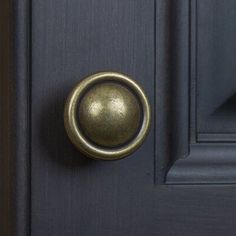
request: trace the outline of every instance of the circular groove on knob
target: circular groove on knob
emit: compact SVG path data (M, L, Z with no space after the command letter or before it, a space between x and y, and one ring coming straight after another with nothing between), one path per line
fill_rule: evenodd
M78 149L89 157L102 160L117 160L129 155L135 151L143 142L148 132L150 124L150 106L147 98L144 92L139 85L127 76L116 72L102 72L90 76L78 83L68 96L64 112L64 122L67 133L70 139Z

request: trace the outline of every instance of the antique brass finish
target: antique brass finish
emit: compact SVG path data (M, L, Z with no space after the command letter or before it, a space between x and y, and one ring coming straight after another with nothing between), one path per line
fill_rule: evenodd
M143 142L149 129L150 123L150 107L146 96L141 88L135 82L125 75L113 72L102 72L88 77L83 80L73 89L68 98L65 106L64 117L65 127L69 137L76 147L82 152L88 156L96 159L107 160L113 160L120 159L134 152Z
M112 82L105 82L103 83L94 85L84 96L78 108L78 119L81 129L88 138L94 143L100 146L111 148L123 145L133 138L139 128L141 116L141 108L138 101L132 92L122 85Z

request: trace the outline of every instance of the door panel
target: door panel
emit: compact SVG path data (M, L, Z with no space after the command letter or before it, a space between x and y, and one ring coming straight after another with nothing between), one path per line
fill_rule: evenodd
M32 120L31 147L31 236L75 236L79 235L114 236L142 236L147 235L176 236L234 236L236 232L234 217L236 209L236 191L234 185L224 185L234 181L234 148L228 148L227 143L219 146L212 145L198 146L197 131L220 131L223 126L216 130L212 121L210 126L206 122L203 104L209 86L214 82L221 89L221 75L226 69L230 75L223 94L231 94L234 84L234 66L225 62L233 58L233 40L235 33L233 24L235 4L233 0L228 1L208 0L204 1L168 0L61 0L33 0L32 5L32 99L31 116ZM147 139L140 149L129 157L118 161L108 162L91 160L76 150L67 137L63 122L63 111L66 99L73 86L85 77L99 71L116 71L129 75L143 87L149 99L152 109L152 126ZM196 75L196 68L194 59L196 55L202 59L198 68L201 72L198 77L197 91L199 130L193 124L193 116L196 112L193 98L196 92L192 82ZM222 49L214 50L209 46L211 41L218 45L227 42L226 52ZM212 99L216 103L220 97L211 92ZM227 130L234 127L229 123L224 123ZM219 63L218 55L225 59L224 63ZM196 43L197 31L199 36L199 48ZM199 30L192 26L198 23ZM209 24L205 24L210 14ZM216 37L222 30L224 34ZM212 155L220 152L222 156ZM220 185L212 185L212 183L223 183Z
M190 1L189 16L189 70L189 75L185 82L188 86L184 88L188 95L186 96L185 109L189 117L187 120L180 122L179 129L184 126L188 131L187 151L185 155L179 154L173 150L177 160L172 166L168 172L166 180L170 184L202 184L213 184L225 183L231 184L236 182L236 163L235 154L236 150L235 139L234 99L235 79L235 69L234 62L235 52L234 38L236 33L234 24L235 12L235 1L219 1L215 0L199 1ZM182 117L185 113L179 108L183 105L179 105L177 108L180 114L176 114L176 117ZM182 141L178 146L187 144ZM180 139L176 136L174 140ZM174 119L173 123L178 123ZM182 91L181 96L185 95ZM183 53L179 54L183 57ZM183 137L183 134L179 136Z
M235 14L236 5L236 1L227 1L227 5L224 1L205 1L207 2L198 1L197 9L198 13L197 42L198 46L197 59L198 70L197 81L197 91L198 95L197 110L197 125L199 140L208 138L209 142L212 136L213 141L235 141L234 138L236 129L235 104L236 79L235 56L236 48L235 44L236 26L234 23L236 19L236 12Z
M134 227L142 221L143 212L152 207L145 204L140 208L144 198L148 198L147 192L152 191L154 180L154 150L153 143L154 137L153 126L146 142L135 154L128 158L117 162L100 162L87 159L72 146L65 132L63 121L63 111L66 98L72 87L87 75L100 71L118 71L129 75L143 86L153 107L154 78L154 2L139 0L135 1L119 0L112 1L108 0L98 1L94 0L58 1L52 0L48 1L34 1L33 10L33 42L32 119L32 148L33 152L32 159L32 235L39 235L123 235L131 235L135 231Z

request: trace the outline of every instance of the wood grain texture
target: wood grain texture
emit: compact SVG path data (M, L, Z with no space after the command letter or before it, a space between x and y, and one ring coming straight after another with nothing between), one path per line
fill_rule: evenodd
M17 1L6 1L4 0L0 2L0 13L1 17L0 26L0 108L0 198L0 235L9 236L24 236L29 235L30 226L29 215L30 202L29 193L29 103L28 105L30 88L28 87L29 83L29 32L30 18L29 3L27 0Z
M188 2L184 0L173 1L169 0L148 1L114 0L64 1L33 1L33 31L32 130L32 236L51 235L116 236L130 235L134 236L155 235L168 236L223 236L227 231L227 236L234 236L236 231L234 220L236 208L236 192L234 186L213 186L207 185L171 186L159 185L163 180L165 169L173 159L170 154L175 150L168 150L170 142L182 132L182 141L186 143L186 130L180 130L180 126L165 133L168 126L178 112L170 109L169 104L182 104L184 97L180 91L175 91L175 81L179 81L183 86L188 72L188 21ZM102 70L116 70L130 75L145 87L153 108L154 94L157 88L156 104L158 111L155 117L157 136L156 157L154 163L154 126L148 139L141 149L131 157L117 162L98 162L86 159L70 144L64 130L62 116L65 99L69 91L77 81L89 74ZM186 118L186 114L177 119L179 125ZM177 101L169 95L174 91L178 96ZM154 177L155 163L157 172L156 185L153 181ZM177 153L186 153L186 144ZM156 7L156 19L154 11ZM177 27L172 33L173 27ZM156 49L154 40L156 37Z
M147 194L146 188L152 188L154 180L154 160L153 133L152 129L144 145L131 157L115 162L98 162L87 159L75 149L69 140L65 132L63 122L63 110L66 98L69 92L76 83L88 75L100 71L114 71L121 72L130 76L144 88L153 107L154 93L154 1L132 0L100 0L74 0L66 1L45 0L41 1L33 1L33 25L32 46L33 50L32 61L33 65L32 88L32 225L32 236L101 235L133 235L137 232L142 232L137 227L147 207L145 203L141 208L143 195ZM148 222L149 216L144 221Z
M186 129L181 130L181 123L185 122L186 114L182 113L178 116L178 111L184 112L185 82L188 72L187 33L188 1L184 0L135 0L60 0L32 0L32 59L30 51L29 32L30 5L26 0L10 2L5 0L0 2L0 11L6 24L0 24L1 37L5 42L0 48L1 63L0 68L0 130L1 134L0 145L0 235L7 236L76 236L80 235L85 236L145 236L235 236L236 232L235 216L236 208L236 190L234 185L163 185L166 168L177 158L170 155L174 153L181 155L186 152ZM132 157L116 162L98 162L87 159L75 149L66 136L63 125L63 109L65 100L71 88L84 76L102 70L114 70L129 74L143 86L147 93L154 111L152 130L145 144ZM177 149L179 143L172 143L179 136L183 145ZM180 110L171 108L170 104L181 106ZM32 111L30 106L31 100L32 93ZM181 86L175 87L177 81ZM229 170L226 164L225 171Z

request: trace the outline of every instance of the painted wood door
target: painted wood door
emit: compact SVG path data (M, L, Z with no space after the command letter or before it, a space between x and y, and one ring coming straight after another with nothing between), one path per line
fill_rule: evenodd
M235 216L236 212L236 122L235 109L236 69L235 65L236 37L236 2L232 0L63 0L34 0L30 4L26 0L19 4L17 10L26 14L18 15L20 31L29 40L21 41L22 37L16 38L18 60L17 69L23 62L24 70L16 76L24 81L15 86L27 96L21 98L23 109L18 111L16 123L21 136L17 136L18 146L22 147L16 166L16 192L18 197L16 201L18 207L16 211L15 235L50 236L147 236L236 236ZM80 81L86 76L101 71L114 71L126 74L141 85L148 96L152 112L150 132L145 142L135 153L124 159L115 161L97 161L87 158L76 149L66 135L63 119L63 111L67 95L76 83ZM23 129L22 121L27 121L27 130ZM19 56L24 51L25 59Z

